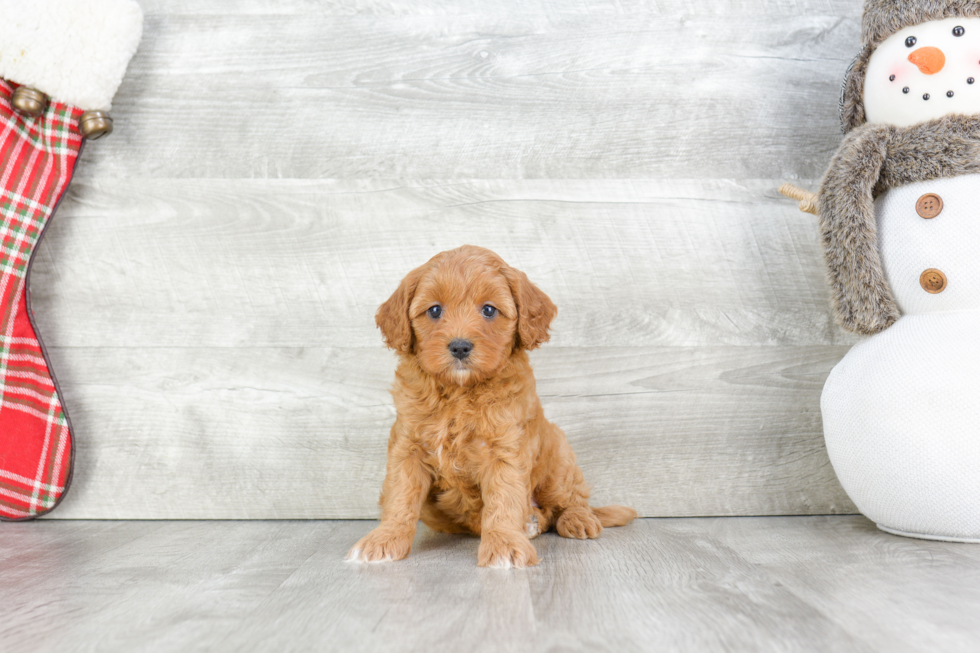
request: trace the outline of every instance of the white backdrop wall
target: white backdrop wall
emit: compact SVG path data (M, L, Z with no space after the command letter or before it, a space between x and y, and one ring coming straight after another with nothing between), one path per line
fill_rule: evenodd
M551 343L532 355L545 410L569 435L598 503L625 502L647 516L804 514L854 511L830 468L822 440L818 395L829 371L855 340L833 325L814 219L775 193L782 180L813 188L841 138L835 115L839 82L859 42L860 1L582 0L472 1L144 0L145 37L114 104L115 134L87 145L71 189L39 249L32 279L34 310L76 431L75 486L54 516L62 518L374 518L393 410L388 393L395 362L374 326L373 313L407 271L444 249L468 243L489 247L526 272L560 306Z

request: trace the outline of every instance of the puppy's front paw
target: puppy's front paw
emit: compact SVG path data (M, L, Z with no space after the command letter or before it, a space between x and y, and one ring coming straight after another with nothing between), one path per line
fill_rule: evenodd
M349 561L372 562L383 562L403 559L409 555L414 534L378 527L360 540L351 549L347 557Z
M481 538L481 542L478 552L478 565L482 567L511 568L521 568L538 564L539 560L535 549L525 534L518 532L484 532Z
M588 507L573 507L564 511L558 519L555 526L557 533L563 537L577 539L593 539L598 537L602 530L602 526L599 520Z

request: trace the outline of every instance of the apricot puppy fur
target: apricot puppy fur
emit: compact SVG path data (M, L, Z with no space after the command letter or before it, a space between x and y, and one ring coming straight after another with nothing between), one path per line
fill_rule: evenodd
M466 246L439 254L411 272L378 311L375 319L387 343L400 357L392 392L397 413L388 444L387 470L379 503L382 509L381 524L354 545L347 558L367 562L397 560L408 556L419 519L438 532L480 534L479 566L522 567L539 563L531 538L553 527L563 538L597 538L603 527L626 525L637 516L635 510L621 506L589 507L589 491L564 432L544 418L527 352L549 340L549 326L558 311L552 301L523 274L486 249Z

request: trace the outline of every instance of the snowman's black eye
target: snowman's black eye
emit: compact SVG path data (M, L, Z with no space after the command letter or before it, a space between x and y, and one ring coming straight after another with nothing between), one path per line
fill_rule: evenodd
M922 96L923 98L923 100L927 101L930 99L930 95L927 93Z
M912 47L916 44L917 40L915 36L909 36L905 41L906 48L907 47Z
M965 31L963 27L961 26L957 26L953 28L952 33L955 37L959 37L964 35Z
M902 92L905 94L908 94L910 90L909 87L904 87Z

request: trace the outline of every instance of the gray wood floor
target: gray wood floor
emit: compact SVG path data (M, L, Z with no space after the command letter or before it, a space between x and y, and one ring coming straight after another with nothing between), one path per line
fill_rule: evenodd
M535 540L542 562L538 567L516 571L478 569L475 564L478 539L419 531L411 558L394 564L361 565L344 562L345 551L376 523L368 521L130 522L48 520L0 527L0 649L7 653L57 651L586 651L883 651L976 651L980 635L980 546L914 540L884 534L859 515L802 517L647 519L621 529L607 529L599 540L579 542L547 534Z
M533 357L546 413L567 431L598 500L630 504L647 516L853 513L823 447L818 399L824 378L855 340L833 326L815 221L775 192L784 180L812 186L840 141L836 105L840 78L859 44L860 3L855 0L657 0L462 0L144 0L145 36L114 103L115 134L87 146L67 197L38 251L32 278L34 310L75 427L78 447L74 487L55 518L374 518L392 412L387 390L395 367L373 323L373 313L406 272L439 251L466 243L490 247L530 275L560 306L551 341Z

